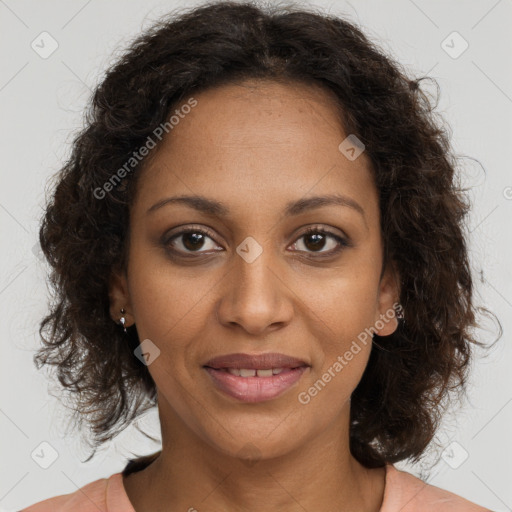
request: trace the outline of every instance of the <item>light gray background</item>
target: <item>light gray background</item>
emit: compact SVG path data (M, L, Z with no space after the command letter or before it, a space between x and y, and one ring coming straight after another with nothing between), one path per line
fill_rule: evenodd
M153 452L159 446L148 442L131 427L87 464L81 463L87 453L77 437L63 436L67 413L48 393L48 380L33 367L32 357L38 342L38 323L46 311L45 267L34 250L47 180L61 165L69 153L73 132L80 128L83 109L92 89L124 44L170 9L201 3L151 0L30 1L0 0L0 45L1 171L0 206L2 274L0 279L1 393L0 424L1 439L0 510L13 510L54 495L72 492L82 485L123 469L127 455ZM455 441L433 469L428 481L497 511L512 510L512 451L510 439L512 420L511 333L512 301L511 257L512 175L510 170L512 138L512 70L510 66L512 9L511 0L454 1L396 0L391 1L329 2L320 0L314 4L361 24L366 33L407 67L411 73L436 77L441 89L439 109L452 128L455 152L480 160L487 173L472 159L463 160L464 182L471 187L474 204L470 220L472 264L475 272L476 299L494 311L503 323L504 335L496 348L486 360L476 360L470 384L470 402L446 418L437 440L444 447ZM51 34L60 46L45 60L30 47L44 30ZM455 30L470 44L467 50L454 60L440 45ZM43 442L49 442L59 456L48 469L42 469L30 455ZM158 434L156 410L139 423L153 434ZM419 476L425 463L413 465L402 463L396 465ZM430 451L426 461L439 458L439 452ZM457 50L462 41L451 39L447 42ZM481 339L492 340L492 334L481 332Z

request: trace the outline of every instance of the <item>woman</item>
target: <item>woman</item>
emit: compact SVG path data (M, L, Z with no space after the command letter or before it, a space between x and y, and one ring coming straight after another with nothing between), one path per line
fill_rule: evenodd
M53 365L74 406L77 422L90 430L95 448L109 440L150 407L158 406L162 435L162 451L130 462L123 472L92 482L73 494L54 497L24 509L28 512L101 510L111 512L195 510L355 511L481 511L488 510L392 466L406 458L417 462L435 435L449 389L463 391L474 345L483 345L470 335L476 316L463 222L469 207L454 181L455 163L445 131L435 123L432 108L421 88L348 21L302 9L260 8L252 4L224 2L206 5L158 24L137 40L97 87L84 131L75 139L73 154L63 169L42 223L39 241L52 269L57 301L40 326L44 344L35 358L38 366Z

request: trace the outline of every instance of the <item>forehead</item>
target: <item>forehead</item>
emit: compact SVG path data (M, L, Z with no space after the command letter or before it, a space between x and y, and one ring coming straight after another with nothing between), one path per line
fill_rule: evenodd
M333 93L322 88L298 83L287 84L265 81L251 82L240 84L228 84L204 91L194 96L195 106L179 116L179 120L162 140L139 181L136 203L137 208L150 208L152 204L168 195L193 194L208 196L230 204L233 212L240 214L247 208L266 210L309 195L340 193L357 198L358 203L364 203L369 215L376 214L377 192L373 183L369 160L364 153L352 162L341 153L339 145L347 136L343 129Z

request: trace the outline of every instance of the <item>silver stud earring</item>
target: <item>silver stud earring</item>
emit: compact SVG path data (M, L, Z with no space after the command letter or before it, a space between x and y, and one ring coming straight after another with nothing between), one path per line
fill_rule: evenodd
M127 333L126 326L125 327L126 321L126 319L124 315L126 312L124 308L123 307L120 311L123 316L121 316L120 321L120 322L122 325L125 333Z

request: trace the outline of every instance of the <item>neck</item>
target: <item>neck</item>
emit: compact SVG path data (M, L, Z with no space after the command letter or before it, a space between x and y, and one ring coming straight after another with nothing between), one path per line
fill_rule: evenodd
M279 456L267 457L253 447L253 458L249 457L252 445L241 445L241 449L246 455L243 459L218 451L199 437L175 417L173 422L162 422L162 450L159 457L144 470L128 475L124 481L126 492L137 511L165 512L175 510L208 510L212 511L239 510L254 512L262 510L290 512L309 510L325 510L379 512L384 492L385 468L369 469L361 465L350 453L348 442L348 421L337 422L295 450ZM162 418L171 418L173 414L160 408Z

